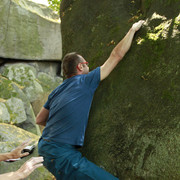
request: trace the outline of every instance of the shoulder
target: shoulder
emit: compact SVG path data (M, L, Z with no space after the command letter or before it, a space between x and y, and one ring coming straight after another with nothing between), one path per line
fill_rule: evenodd
M97 67L97 68L91 71L87 74L83 74L81 77L81 79L87 86L88 87L92 87L90 88L96 89L98 87L100 80L100 67Z

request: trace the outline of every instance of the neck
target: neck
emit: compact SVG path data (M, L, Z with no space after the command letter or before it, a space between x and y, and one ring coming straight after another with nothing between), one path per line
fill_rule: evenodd
M67 78L70 78L77 75L69 75L71 76L67 76Z

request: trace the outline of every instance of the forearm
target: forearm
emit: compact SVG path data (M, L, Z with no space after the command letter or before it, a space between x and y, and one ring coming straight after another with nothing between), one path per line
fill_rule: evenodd
M135 33L135 31L131 28L126 35L116 46L112 51L109 58L108 59L103 65L102 67L101 65L101 80L105 79L117 65L119 62L124 56L129 49L132 43L133 38Z
M42 126L46 126L46 121L42 122L37 122L35 123Z
M130 48L132 43L135 32L136 31L132 29L134 28L130 28L130 29L123 39L121 40L113 50L111 54L116 57L117 61L121 60Z
M43 107L38 114L36 118L36 124L44 126L46 126L46 123L48 119L49 114L49 110L48 110Z
M7 180L19 180L24 178L21 178L20 174L16 171L17 172L11 172L3 174L0 175L0 179L1 179L4 180L2 179Z

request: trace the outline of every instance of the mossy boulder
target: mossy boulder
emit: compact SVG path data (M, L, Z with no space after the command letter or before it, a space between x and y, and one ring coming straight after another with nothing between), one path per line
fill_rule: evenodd
M43 66L45 72L40 71L40 67L38 67L43 65L41 64L39 65L35 63L28 64L24 63L8 63L3 66L1 66L0 71L1 75L0 76L0 92L1 90L0 98L0 102L5 104L10 118L8 118L6 111L4 107L0 106L2 113L0 116L0 121L9 123L14 124L26 130L36 134L40 135L39 127L35 123L35 116L39 111L44 104L47 99L47 95L57 86L62 83L62 78L55 74L55 69L56 65L52 66L52 64L46 68L47 64ZM17 107L21 107L21 111L17 110ZM16 105L17 100L19 103ZM9 104L12 100L14 101Z
M10 122L10 115L6 106L4 103L0 102L0 122Z
M4 76L10 80L16 83L21 86L23 91L27 97L30 102L32 102L41 98L43 94L48 92L51 91L61 83L62 83L62 78L43 72L38 72L38 67L35 68L33 65L29 65L25 63L16 63L12 64L6 64L5 66L1 67L0 71L2 74Z
M29 101L26 96L22 90L23 87L18 84L17 83L6 78L7 77L0 76L0 92L1 92L0 96L0 100L1 104L0 109L1 114L0 117L0 122L8 123L9 124L13 124L20 127L24 128L24 129L36 134L39 134L40 136L40 131L38 126L35 123L35 116L31 105ZM20 109L17 108L19 107Z
M0 3L0 45L1 43L0 50L0 57L15 59L32 60L60 60L62 55L61 34L59 16L53 12L53 10L44 5L41 5L31 1L25 0L1 0Z
M43 92L42 86L37 82L36 77L37 72L35 68L34 67L27 64L20 63L7 65L4 66L2 71L2 75L7 77L8 79L13 81L24 87L23 90L30 102L32 102L37 99L41 97L41 95Z
M39 72L37 76L38 80L40 81L42 85L44 90L47 92L51 91L58 86L58 85L62 83L62 78L57 76L55 77L52 76L48 74L43 72Z
M136 33L130 50L124 58L107 79L102 82L96 92L92 105L83 154L98 165L102 166L108 171L121 179L180 179L180 140L179 136L180 128L180 117L179 115L180 103L179 84L180 86L179 71L180 13L179 15L180 1L176 0L163 1L157 0L140 1L122 0L117 1L113 0L90 1L86 0L63 0L61 4L61 23L63 47L63 54L70 52L75 51L82 55L90 64L90 70L103 64L114 47L125 35L134 22L144 18L146 22L139 32Z
M22 100L18 98L13 97L9 99L5 102L5 103L8 109L8 110L10 113L11 122L14 123L20 123L24 122L27 119L26 114L24 107L23 101Z
M0 174L15 171L26 161L32 157L36 157L39 156L38 153L37 142L39 138L39 136L33 134L15 126L2 123L0 123L0 152L2 153L9 152L13 149L15 148L23 142L28 139L32 140L32 143L35 143L36 145L35 149L32 154L28 156L21 159L21 160L10 163L8 162L0 162ZM50 180L52 179L52 175L43 167L37 169L27 178L25 179L43 180L45 179Z

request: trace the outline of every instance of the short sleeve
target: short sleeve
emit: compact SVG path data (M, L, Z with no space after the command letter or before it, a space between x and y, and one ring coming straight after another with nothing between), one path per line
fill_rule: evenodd
M100 67L97 67L97 68L85 75L84 76L85 83L88 87L89 88L93 91L95 91L98 86L100 82Z
M49 106L50 102L49 97L48 99L44 105L43 108L44 106L44 108L49 110L51 108Z

